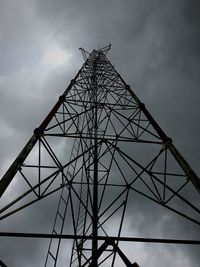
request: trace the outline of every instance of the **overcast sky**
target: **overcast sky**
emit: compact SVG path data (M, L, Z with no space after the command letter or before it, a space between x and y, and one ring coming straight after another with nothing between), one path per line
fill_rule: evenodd
M0 171L1 177L32 134L33 130L37 127L83 64L83 59L78 48L82 47L89 51L99 48L111 43L112 47L108 57L121 75L153 115L157 121L198 174L200 173L199 159L200 155L199 123L200 113L200 92L199 88L200 76L200 2L196 0L176 0L172 1L162 0L104 0L100 1L84 0L0 0L0 148ZM148 246L140 246L136 244L134 248L138 253L137 261L141 266L148 267L168 266L183 267L189 266L198 267L200 260L200 248L182 246L174 247ZM21 247L16 240L0 239L0 258L10 267L42 266L42 251L37 248L47 245L45 241L32 241L20 241ZM200 239L200 231L194 227L191 231L196 238ZM25 230L33 229L30 222L25 221L24 226ZM152 215L149 221L157 220L160 215ZM181 233L187 229L180 230L178 226L173 228ZM40 220L45 224L45 215ZM15 220L22 225L22 219ZM146 212L145 207L141 208L141 212ZM163 262L158 261L162 254ZM144 225L144 233L148 227ZM13 227L13 222L7 224ZM23 252L26 247L26 256Z

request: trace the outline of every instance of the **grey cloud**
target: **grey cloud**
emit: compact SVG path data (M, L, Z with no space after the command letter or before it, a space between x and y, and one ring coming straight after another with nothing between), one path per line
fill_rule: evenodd
M83 47L89 51L112 42L112 49L108 56L122 76L134 88L135 92L150 110L167 134L171 136L175 143L197 172L200 173L199 160L199 101L200 97L199 88L199 26L199 1L132 1L56 1L21 1L17 3L5 2L0 4L0 40L1 44L0 51L0 94L0 121L8 135L2 133L0 158L3 165L19 152L33 131L38 125L81 66L82 60L78 48ZM190 233L191 238L196 238L200 235L198 228L191 226L177 216L173 220L173 224L169 225L168 220L160 222L166 213L158 207L152 212L149 208L149 204L141 199L133 209L128 209L128 214L135 213L137 218L129 222L134 233L145 235L165 234L171 237L175 235L182 237ZM36 261L42 265L47 241L30 241L1 239L0 257L10 266L36 266ZM18 215L15 222L8 218L2 229L36 231L41 226L40 231L51 230L50 222L54 215L51 211L54 200L50 200L38 205L38 209L31 209ZM151 266L166 266L169 258L165 258L162 263L155 261L162 255L177 257L185 255L193 266L197 267L199 260L199 252L197 247L172 247L142 246L137 248L136 244L136 251L143 257L142 261L143 266L147 266L149 260L144 255L152 256ZM48 46L47 40L53 40L73 54L69 67L62 66L47 73L45 77L36 73L41 57ZM177 267L188 265L186 263L176 261ZM140 248L146 251L141 255ZM6 127L10 129L10 135Z

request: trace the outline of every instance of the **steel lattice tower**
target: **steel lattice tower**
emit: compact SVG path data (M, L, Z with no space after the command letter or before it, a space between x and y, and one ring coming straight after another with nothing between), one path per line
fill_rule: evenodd
M0 233L1 236L41 237L50 238L48 250L44 266L61 266L58 262L62 239L72 239L72 246L69 263L64 266L114 266L119 259L127 266L138 266L133 259L128 259L125 252L120 247L121 241L195 244L199 244L199 240L179 240L139 238L124 236L123 225L126 218L126 213L134 203L133 197L137 194L179 215L194 224L200 225L200 211L197 204L188 192L193 192L198 195L200 191L200 180L176 148L169 137L162 130L143 104L115 69L106 56L110 45L102 49L94 50L90 53L81 49L85 61L82 67L40 126L36 128L33 135L0 181L0 193L2 206L0 212L2 220L56 192L60 191L59 201L51 234L5 233ZM17 177L20 188L13 196L12 200L6 197L7 187L12 187L13 177Z

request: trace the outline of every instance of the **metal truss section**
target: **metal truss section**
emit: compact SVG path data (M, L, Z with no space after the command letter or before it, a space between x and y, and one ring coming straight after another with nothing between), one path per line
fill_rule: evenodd
M131 208L135 195L137 194L181 216L185 219L200 226L200 210L196 199L189 192L193 191L197 196L200 191L200 180L167 136L159 126L145 107L115 69L106 56L110 45L102 49L94 50L90 53L81 48L85 63L43 122L34 132L32 137L6 173L0 182L0 191L2 206L0 210L1 220L40 200L60 190L60 196L46 259L45 266L59 266L58 260L63 231L74 236L73 240L69 266L105 266L114 266L119 257L126 266L139 266L135 263L131 263L119 247L119 242L123 232L123 226L127 210ZM12 189L13 177L17 178L20 190L12 194L13 199L6 197L7 187ZM98 237L116 236L114 240L103 240ZM115 225L114 230L110 225ZM60 236L56 240L54 236Z

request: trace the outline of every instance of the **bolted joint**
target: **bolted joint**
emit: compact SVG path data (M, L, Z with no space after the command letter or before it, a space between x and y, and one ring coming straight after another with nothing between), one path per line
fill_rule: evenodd
M68 180L70 181L67 181L67 186L70 188L72 185L72 180Z
M105 241L108 245L115 246L116 245L114 240L110 239L110 240Z
M135 261L132 265L132 267L139 267L139 266Z
M107 138L102 138L101 140L103 145L103 143L107 143L108 139L107 141Z
M74 84L75 83L75 79L72 79L71 82L71 84Z
M34 130L34 134L38 139L42 134L43 136L44 131L40 128L39 127Z
M167 148L171 146L172 144L172 139L169 137L167 137L167 138L163 140L163 142L166 146Z
M145 108L145 104L141 102L138 104L138 107L142 110L146 109Z
M18 170L21 171L22 169L22 165L19 164L18 166Z
M65 103L66 98L64 94L60 96L59 97L59 101L63 103L64 101Z

